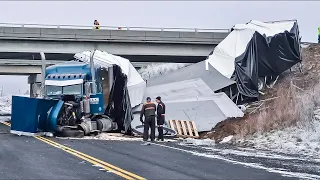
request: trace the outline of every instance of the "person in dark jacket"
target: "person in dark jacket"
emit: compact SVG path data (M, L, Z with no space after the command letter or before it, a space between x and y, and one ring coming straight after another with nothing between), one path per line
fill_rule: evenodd
M157 120L158 132L158 136L157 140L162 141L164 141L163 130L163 125L165 121L165 104L161 101L161 97L159 95L156 99L157 104L158 102L157 111Z
M150 137L151 141L154 141L155 139L155 115L156 107L155 103L151 102L151 98L149 97L147 97L147 101L143 106L141 110L140 116L140 120L144 125L144 129L143 140L146 141L149 139L149 127L151 128L151 132ZM144 122L143 120L143 115L145 118Z
M320 43L320 25L318 28L318 43Z
M94 20L94 29L100 29L100 23L96 20Z

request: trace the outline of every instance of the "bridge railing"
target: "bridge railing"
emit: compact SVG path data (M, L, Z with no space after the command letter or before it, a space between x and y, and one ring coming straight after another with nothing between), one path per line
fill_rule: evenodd
M168 27L164 28L160 27L139 27L119 26L100 26L100 29L109 30L127 30L146 31L173 31L192 32L230 32L230 29L224 29L196 28L180 28L174 27L172 28ZM11 23L0 23L0 27L21 27L40 28L55 28L74 29L94 29L94 25L91 26L87 25L63 25L43 24L31 24Z
M41 60L37 60L19 59L0 59L0 66L37 66L41 66L42 64ZM131 64L135 67L141 67L149 65L147 64L156 63L166 64L169 62L131 62ZM46 65L52 65L67 62L65 61L70 61L68 60L46 60ZM194 64L192 63L181 63L184 64ZM174 63L177 64L181 64L179 63Z

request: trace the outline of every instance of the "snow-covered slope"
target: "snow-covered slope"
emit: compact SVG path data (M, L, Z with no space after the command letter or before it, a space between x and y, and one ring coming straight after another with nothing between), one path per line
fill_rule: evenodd
M138 71L144 80L147 80L153 77L154 77L172 72L179 69L191 64L187 63L152 63L154 64L150 64L145 67L142 68Z
M11 100L12 100L11 96L4 96L0 97L0 114L10 114L11 112L11 102L12 104Z
M261 134L257 134L246 140L241 141L239 142L243 143L247 145L252 145L255 149L266 150L270 150L279 153L293 154L310 158L317 158L320 162L320 108L314 111L314 117L311 121L300 122L297 126L285 128L286 129L265 133Z

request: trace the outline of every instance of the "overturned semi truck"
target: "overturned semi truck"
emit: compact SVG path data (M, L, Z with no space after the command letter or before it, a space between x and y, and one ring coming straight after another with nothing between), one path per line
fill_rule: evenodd
M141 104L146 84L130 62L126 59L111 55L105 52L97 51L87 52L75 54L75 60L47 67L44 74L42 85L42 98L36 98L13 96L12 101L11 133L27 135L42 132L51 132L59 136L80 136L87 135L91 133L108 132L120 132L131 135L132 131L131 122L133 118L131 107ZM103 60L103 58L110 55L111 59ZM94 63L94 56L97 63Z

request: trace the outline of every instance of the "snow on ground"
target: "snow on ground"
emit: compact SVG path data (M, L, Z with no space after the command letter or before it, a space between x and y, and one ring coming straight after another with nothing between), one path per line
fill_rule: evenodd
M268 153L259 153L259 151L250 151L246 150L242 151L229 148L217 147L220 145L204 145L195 141L192 146L184 141L177 146L173 147L160 144L156 144L156 145L165 147L189 153L196 156L200 156L209 158L218 159L232 163L242 165L248 167L266 170L267 171L281 174L282 176L293 177L297 177L303 179L320 179L319 170L319 165L313 162L302 161L293 157L282 156L273 154L274 156Z
M226 137L219 143L227 143L231 141L233 137L233 135L231 135Z
M186 138L188 139L184 139L181 144L187 144L198 145L202 145L207 146L216 144L215 143L215 141L210 139L198 139Z
M153 63L146 66L147 67L143 67L137 71L139 72L139 73L144 80L151 79L149 78L155 77L161 75L168 74L166 73L172 72L176 70L184 67L188 65L190 65L190 63Z
M310 121L304 122L300 122L300 124L294 127L289 127L282 130L275 131L262 134L257 134L252 136L252 137L245 140L240 140L240 144L252 146L253 148L263 150L270 150L274 152L298 155L305 158L317 160L320 162L320 109L317 109L314 113L314 119Z
M3 114L11 114L12 97L12 96L13 95L8 95L4 96L1 96L0 99L0 115ZM18 96L27 97L31 97L28 95L16 95Z
M302 43L301 46L302 48L306 48L309 47L310 43Z
M0 114L10 114L11 112L11 100L12 100L11 96L4 96L0 97Z

